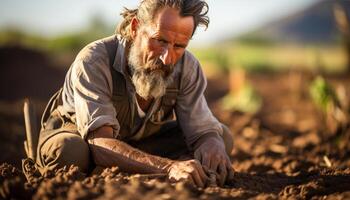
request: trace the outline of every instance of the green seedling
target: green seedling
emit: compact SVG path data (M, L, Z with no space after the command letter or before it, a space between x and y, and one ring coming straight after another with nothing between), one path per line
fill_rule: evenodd
M325 114L330 112L332 111L334 107L339 105L339 101L334 89L333 88L323 77L319 76L311 83L309 90L312 100L318 108L322 110Z
M236 93L230 93L225 96L221 101L221 105L224 110L233 111L239 111L245 113L251 113L253 114L259 111L261 107L262 103L262 99L260 96L251 85L246 83Z

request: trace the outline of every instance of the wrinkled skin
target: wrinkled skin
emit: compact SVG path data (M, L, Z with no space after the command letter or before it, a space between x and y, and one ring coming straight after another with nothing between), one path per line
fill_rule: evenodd
M198 186L199 187L205 187L208 180L208 176L205 173L201 165L198 160L194 159L190 160L184 161L178 161L174 163L169 167L168 172L168 176L171 181L180 181L182 180L187 181Z
M231 165L231 162L225 150L223 143L220 139L215 137L211 137L211 138L204 140L195 151L194 154L195 159L199 160L203 166L203 168L207 171L211 170L209 171L217 172L217 183L221 186L223 186L226 181L232 181L234 173L233 169Z

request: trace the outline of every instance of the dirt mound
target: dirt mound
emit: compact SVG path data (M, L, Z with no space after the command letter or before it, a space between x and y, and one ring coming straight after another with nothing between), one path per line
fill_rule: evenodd
M286 175L282 173L274 173L270 172L262 173L255 173L237 172L235 176L235 182L231 185L227 185L223 188L215 187L210 187L203 189L184 183L171 183L164 177L159 178L146 175L129 175L119 172L117 167L107 168L99 175L87 176L79 171L77 167L63 168L44 177L37 176L31 177L30 182L25 182L24 176L19 170L12 166L7 164L0 165L0 197L10 199L105 199L190 199L245 199L253 197L259 199L295 198L302 199L309 199L313 197L329 199L336 197L344 198L349 197L350 181L350 170L329 169L325 168L313 169L311 168L296 175Z
M222 189L215 188L200 189L186 183L169 183L164 177L158 178L146 175L129 175L120 173L116 167L106 169L99 175L95 175L87 177L79 171L77 167L63 168L45 177L32 177L32 182L24 184L23 179L23 174L19 173L17 169L12 166L7 164L0 165L0 172L2 172L3 179L0 183L0 189L2 198L23 198L23 196L16 196L19 194L15 191L22 191L22 194L26 194L26 198L41 199L90 199L94 198L101 199L169 199L226 199L229 195L228 190L222 193Z

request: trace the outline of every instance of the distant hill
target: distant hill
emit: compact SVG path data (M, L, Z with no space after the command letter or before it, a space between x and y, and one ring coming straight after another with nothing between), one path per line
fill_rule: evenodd
M322 0L317 2L309 7L303 10L291 15L270 23L256 30L243 35L237 38L242 40L246 40L254 38L260 40L283 42L312 43L332 43L336 42L339 37L338 31L334 17L333 10L335 0ZM339 2L344 6L348 13L350 13L350 0L343 0Z

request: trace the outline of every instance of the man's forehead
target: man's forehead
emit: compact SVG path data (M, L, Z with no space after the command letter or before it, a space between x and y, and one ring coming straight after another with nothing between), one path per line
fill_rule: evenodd
M187 17L180 16L179 11L173 8L162 8L155 17L151 26L152 26L153 30L155 30L161 32L166 32L174 34L178 37L180 37L183 39L187 39L187 40L191 39L193 30L194 30L194 21L192 16L185 16Z

